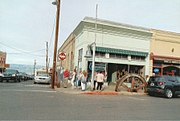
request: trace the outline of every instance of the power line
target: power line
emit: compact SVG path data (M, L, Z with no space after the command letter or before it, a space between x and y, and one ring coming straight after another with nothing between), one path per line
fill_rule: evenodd
M27 54L35 56L44 56L45 58L45 55L39 55L33 54L31 53L41 51L46 49L35 50L37 51L32 51L28 52L14 47L12 47L8 45L1 42L0 43L0 44L4 46L12 49L18 51L22 53L7 53L10 54Z
M48 48L49 48L49 52L51 50L50 48L51 48L52 42L53 41L53 34L54 34L54 30L55 30L55 20L56 20L56 17L54 16L54 23L53 23L53 28L51 33L51 36L49 41L49 47ZM52 51L51 52L52 53ZM50 53L50 52L49 53Z

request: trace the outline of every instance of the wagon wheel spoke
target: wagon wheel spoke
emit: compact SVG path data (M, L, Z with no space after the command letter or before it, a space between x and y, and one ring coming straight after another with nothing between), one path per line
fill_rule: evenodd
M147 84L145 80L141 75L133 74L127 74L124 76L120 79L119 78L118 82L116 86L116 89L114 90L121 90L117 88L123 87L125 89L130 92L131 91L136 91L136 92L140 90L141 88L143 91L143 87L145 89L144 92L146 92L146 88L145 88Z
M144 86L145 88L145 84L140 84L136 89L137 92L138 90L143 88Z
M133 76L131 83L131 91L133 91L135 86L135 78Z
M126 90L127 89L128 92L132 89L128 88L128 86L124 84L122 84L122 88L123 86Z

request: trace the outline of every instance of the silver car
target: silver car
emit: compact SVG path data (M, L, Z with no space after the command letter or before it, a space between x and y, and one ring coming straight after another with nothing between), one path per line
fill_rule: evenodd
M39 83L43 83L50 84L51 82L51 76L48 74L39 74L35 76L34 84Z

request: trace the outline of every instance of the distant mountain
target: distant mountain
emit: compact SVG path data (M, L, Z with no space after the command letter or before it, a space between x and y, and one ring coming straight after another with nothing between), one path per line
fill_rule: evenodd
M34 65L30 65L16 64L10 64L10 68L13 69L15 69L19 71L20 72L24 72L28 74L33 74L34 69ZM39 69L44 67L45 66L37 65L36 64L36 69Z

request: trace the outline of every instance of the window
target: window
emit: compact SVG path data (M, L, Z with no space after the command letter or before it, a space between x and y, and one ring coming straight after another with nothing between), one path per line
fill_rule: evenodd
M145 57L143 56L133 56L132 54L131 59L131 60L144 61L145 61Z
M79 50L78 57L79 62L83 61L82 60L83 52L83 48Z
M118 54L111 53L110 56L110 58L123 59L127 59L128 55Z
M105 53L103 52L96 52L96 57L105 57Z

